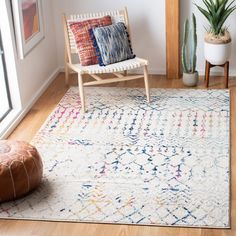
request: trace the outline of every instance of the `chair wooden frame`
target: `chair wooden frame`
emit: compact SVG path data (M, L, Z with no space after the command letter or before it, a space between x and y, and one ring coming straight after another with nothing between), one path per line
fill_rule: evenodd
M145 89L146 91L147 101L150 102L150 96L148 76L148 62L146 59L136 58L103 67L98 66L100 65L84 66L79 65L72 62L72 55L77 53L76 45L71 30L70 32L69 23L71 21L79 21L110 15L114 24L119 21L124 21L130 36L130 30L127 9L126 7L125 9L116 11L103 12L86 14L76 15L68 15L63 14L63 22L65 42L65 81L68 86L70 72L73 71L78 74L78 84L80 97L81 101L82 113L86 111L85 107L84 86L90 86L99 85L124 81L133 80L137 79L144 78ZM127 70L138 68L143 66L143 75L127 75ZM83 82L83 75L88 74L95 80L91 82ZM104 79L99 76L99 74L107 74L113 74L115 78Z

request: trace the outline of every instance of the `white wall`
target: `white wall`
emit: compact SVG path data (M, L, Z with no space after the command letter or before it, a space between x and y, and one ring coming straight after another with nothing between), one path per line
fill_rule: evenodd
M63 12L67 14L93 12L108 10L122 9L126 5L128 9L131 30L132 44L134 53L140 57L149 59L150 64L149 69L151 73L158 74L165 74L166 67L165 44L166 46L165 27L165 0L158 0L158 5L156 0L147 0L149 1L141 0L121 0L117 1L109 0L102 0L98 1L90 0L53 0L55 13L54 11L57 42L58 60L60 67L63 67L64 53L64 44L61 17Z
M51 78L58 68L57 53L55 33L54 26L53 10L53 6L52 1L44 0L42 1L44 24L45 38L21 61L16 54L16 62L18 78L20 90L21 99L23 108L27 106L38 93L45 88Z
M181 33L182 36L183 28L183 23L186 17L190 15L191 15L192 11L195 14L197 22L198 47L197 50L197 69L200 73L201 74L205 74L204 70L205 66L204 51L204 40L205 28L203 28L208 26L208 23L205 18L193 4L188 0L181 0L181 24L182 28ZM231 34L232 40L232 54L230 60L230 74L232 75L236 75L236 29L235 25L236 19L236 10L228 19L225 26L229 26L229 30ZM218 73L222 74L223 72L221 68L214 68L213 74L215 72L217 75ZM203 0L196 0L192 2L194 2L198 4L199 5L203 6L202 1Z

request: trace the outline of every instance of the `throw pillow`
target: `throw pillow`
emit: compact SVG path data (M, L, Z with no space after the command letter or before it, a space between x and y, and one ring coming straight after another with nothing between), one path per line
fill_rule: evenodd
M92 41L93 39L93 44L96 49L97 57L98 55L99 65L103 66L114 63L134 58L135 56L133 53L130 42L128 33L125 24L121 22L118 22L118 23L111 25L103 27L97 27L90 30L90 34Z
M79 22L70 22L69 25L74 37L76 43L81 65L85 66L89 65L98 64L98 57L97 59L95 48L93 47L93 43L89 34L89 30L93 28L94 27L111 25L112 21L110 16L105 16L101 18L91 19Z

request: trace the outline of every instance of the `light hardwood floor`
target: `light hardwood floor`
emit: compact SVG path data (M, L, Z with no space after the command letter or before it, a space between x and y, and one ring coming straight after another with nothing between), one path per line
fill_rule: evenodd
M118 225L72 223L56 222L24 221L22 220L0 220L0 236L30 236L88 236L93 235L114 236L118 235L123 236L137 235L142 236L211 236L236 236L236 151L236 78L232 78L229 88L231 89L231 172L231 216L232 227L230 230L212 229L185 228L163 227L134 226ZM26 116L10 136L9 139L13 140L13 139L29 141L33 138L34 135L57 104L65 93L68 88L64 86L64 74L60 74L57 79L53 82L47 90L36 103ZM171 88L182 88L183 86L181 80L168 80L163 76L150 76L150 85L153 89L154 87ZM113 84L112 86L135 87L144 87L142 80L138 81L131 81ZM211 78L210 83L210 89L215 88L223 88L223 78ZM76 79L70 79L70 85L76 85ZM204 88L203 82L202 80L197 88Z

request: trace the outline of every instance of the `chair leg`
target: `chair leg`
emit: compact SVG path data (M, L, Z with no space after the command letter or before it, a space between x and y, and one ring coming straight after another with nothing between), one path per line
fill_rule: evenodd
M148 69L146 64L144 67L144 80L146 93L147 99L148 104L150 101L150 93L149 88L148 73Z
M82 76L79 72L78 74L78 81L79 91L81 103L81 109L82 113L85 113L85 101L84 94L83 83Z
M65 63L65 83L68 87L69 83L69 69L67 65L67 63Z

